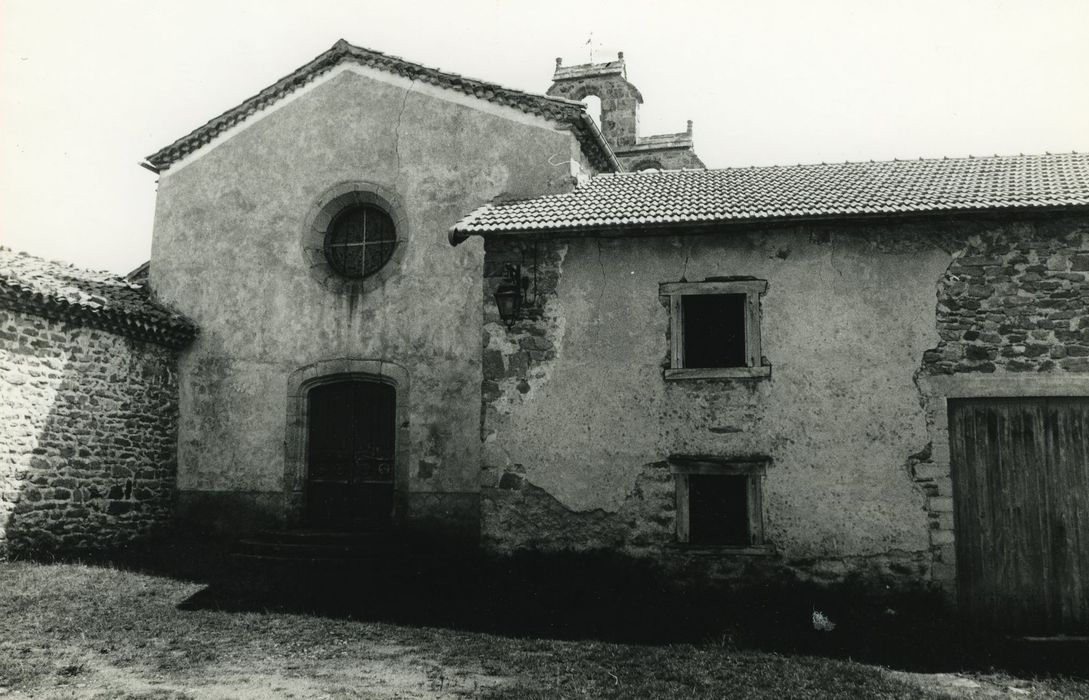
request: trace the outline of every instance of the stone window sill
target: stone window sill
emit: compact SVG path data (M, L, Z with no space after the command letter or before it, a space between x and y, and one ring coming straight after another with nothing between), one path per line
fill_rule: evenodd
M664 379L671 381L697 379L747 379L756 380L771 377L771 365L763 365L754 367L695 368L673 368L664 370Z

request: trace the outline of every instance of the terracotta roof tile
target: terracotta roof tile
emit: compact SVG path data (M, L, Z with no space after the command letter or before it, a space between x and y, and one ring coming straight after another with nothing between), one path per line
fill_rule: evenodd
M595 167L602 171L613 171L622 169L582 104L561 98L529 93L415 64L395 56L355 46L342 39L327 51L255 95L146 158L146 165L155 171L167 169L174 163L203 146L228 129L242 122L257 112L285 97L343 62L352 62L393 74L471 95L483 100L510 107L566 125L572 130Z
M89 271L0 247L0 307L25 311L56 320L69 321L102 329L110 332L175 348L184 346L196 336L196 327L182 316L158 304L149 298L146 287L109 273Z
M454 240L475 234L587 230L603 228L766 221L964 211L1080 207L1089 206L1089 153L875 162L606 174L597 176L568 193L486 205L467 215L450 230Z

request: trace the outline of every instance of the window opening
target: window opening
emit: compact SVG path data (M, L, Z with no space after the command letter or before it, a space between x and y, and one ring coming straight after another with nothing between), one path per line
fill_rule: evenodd
M763 547L762 480L771 459L763 456L737 458L712 456L672 455L668 460L675 479L676 499L676 533L678 542L695 545L741 547Z
M340 274L348 278L362 279L378 271L388 262L396 246L396 233L392 218L384 211L369 204L359 204L348 207L337 214L331 223L324 241L324 252L331 267Z
M668 303L670 340L669 365L664 371L665 379L712 379L725 378L752 379L770 377L771 367L762 354L761 331L761 298L767 291L768 281L747 277L707 278L704 282L672 282L659 284L659 295Z
M682 297L684 345L684 367L697 368L746 367L745 320L745 308L746 294L708 294L704 295L690 295Z
M689 542L693 544L711 544L737 546L747 546L751 544L748 501L749 475L690 475L688 479L689 517Z
M582 99L582 103L586 106L586 111L593 120L600 130L602 126L602 103L600 98L595 95L590 95Z

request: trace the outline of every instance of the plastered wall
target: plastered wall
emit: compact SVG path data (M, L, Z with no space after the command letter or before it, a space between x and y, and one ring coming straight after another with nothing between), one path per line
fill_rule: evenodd
M180 359L181 413L178 477L183 515L198 524L228 528L232 517L249 526L283 524L292 486L285 481L285 448L290 375L301 367L341 359L384 361L398 365L410 378L397 400L408 404L409 455L397 464L397 477L410 496L410 515L453 521L475 535L478 490L480 354L479 345L482 248L479 240L451 249L446 238L449 227L465 213L494 198L558 191L572 187L572 158L579 159L575 138L539 119L480 101L478 107L444 99L437 88L381 79L348 70L251 123L247 128L163 173L159 186L150 281L159 298L194 320L201 329L200 340ZM306 223L330 189L347 182L371 183L397 209L399 250L380 283L364 289L336 288L313 275L305 253Z
M1051 395L1085 373L1088 228L1082 217L1044 216L968 218L870 225L849 223L707 231L687 236L574 238L538 242L495 239L487 241L483 366L483 535L486 545L503 552L521 548L618 549L704 576L751 577L755 567L827 582L874 573L885 583L937 585L952 593L955 579L953 506L945 413L944 376L990 377L994 396L1006 395L1011 384L1022 394ZM746 275L769 282L762 300L762 350L772 370L769 379L666 380L662 370L669 366L669 310L657 294L660 283ZM676 545L675 483L666 459L673 454L770 457L762 484L765 546L760 552L686 548ZM499 322L490 296L505 261L537 259L539 306L508 330Z
M542 314L508 331L489 317L485 298L484 538L500 550L526 546L591 548L606 546L655 557L689 556L674 548L674 485L666 460L670 454L760 455L772 458L763 485L765 534L770 556L785 560L886 558L904 574L923 575L928 557L926 498L909 468L909 458L928 445L927 423L914 376L924 352L939 342L935 319L935 288L952 259L948 252L892 230L831 228L736 231L681 237L575 239L541 244ZM658 283L742 274L769 281L763 300L762 351L773 368L770 379L666 381L661 370L668 366L668 308L658 297ZM489 261L514 256L511 245L489 241Z

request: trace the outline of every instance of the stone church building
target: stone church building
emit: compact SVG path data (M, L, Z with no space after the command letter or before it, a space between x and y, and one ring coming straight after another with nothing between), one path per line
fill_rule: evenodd
M262 530L408 533L497 551L606 549L655 562L678 577L782 576L831 584L859 577L876 585L941 588L975 616L1013 628L1055 631L1089 630L1089 155L1079 154L707 169L694 151L692 130L646 137L638 132L640 93L628 79L624 60L556 68L547 95L535 95L425 67L341 41L306 65L145 159L159 178L151 262L135 280L97 279L9 252L0 286L4 409L18 418L4 438L0 477L10 550L95 545L91 530L136 536L168 525L234 535ZM44 418L22 407L60 401L105 363L113 368L84 387L103 417L77 451L61 410L50 423L58 438L42 441ZM52 352L59 367L35 374L27 368ZM109 312L132 316L134 326L100 323ZM99 359L88 346L121 348ZM599 99L597 120L580 100Z

